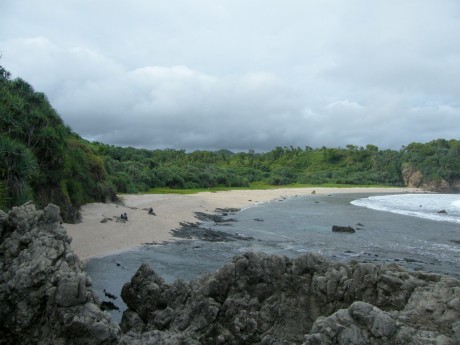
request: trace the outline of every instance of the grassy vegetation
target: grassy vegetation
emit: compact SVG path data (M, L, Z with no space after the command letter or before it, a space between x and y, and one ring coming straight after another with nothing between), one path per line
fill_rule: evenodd
M194 194L204 192L217 192L221 191L242 190L269 190L273 189L298 188L367 188L391 188L391 186L377 185L358 185L336 184L331 183L327 184L318 185L310 184L301 184L297 183L279 186L274 186L269 184L263 183L253 183L246 187L232 187L218 186L210 188L181 189L167 188L152 188L145 192L147 194Z

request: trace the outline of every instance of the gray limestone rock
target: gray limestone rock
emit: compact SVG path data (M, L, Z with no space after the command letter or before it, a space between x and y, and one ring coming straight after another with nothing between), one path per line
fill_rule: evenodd
M122 328L132 338L136 334L143 339L169 339L174 344L184 344L181 335L192 343L209 344L390 344L421 343L457 344L460 330L460 281L446 277L421 273L410 273L395 264L381 265L353 262L348 265L329 261L315 254L308 254L294 259L251 252L236 257L218 271L195 279L188 283L179 280L169 286L147 265L142 265L131 281L123 287L122 297L130 309L123 314ZM132 321L138 317L145 326L140 328ZM120 338L127 342L126 334Z
M63 229L57 207L51 204L42 211L38 210L31 204L13 208L8 214L0 212L0 344L99 344L103 345L148 344L352 344L460 344L460 281L448 277L420 272L408 272L396 264L382 265L354 262L347 264L328 261L319 255L310 253L293 259L252 252L236 256L218 271L198 277L189 282L178 279L172 284L168 284L146 264L142 265L130 281L124 285L121 295L128 307L119 326L111 322L108 313L100 309L99 303L92 293L91 280L85 271L82 263L70 248L71 239Z
M32 203L19 207L15 207L6 215L0 213L0 225L1 231L0 241L0 344L115 344L118 340L119 326L111 322L109 314L100 310L91 289L91 279L87 275L81 262L69 246L70 240L62 226L58 206L48 205L44 211L37 211Z

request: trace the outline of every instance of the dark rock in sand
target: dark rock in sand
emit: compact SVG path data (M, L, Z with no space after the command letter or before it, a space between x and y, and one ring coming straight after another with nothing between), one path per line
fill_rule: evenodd
M228 213L233 214L238 212L242 209L236 208L216 208L215 211L221 213Z
M234 219L227 219L222 215L213 214L209 214L201 212L195 212L195 216L198 220L205 221L213 221L216 223L233 222L237 221Z
M171 231L172 235L176 237L188 239L199 239L204 241L215 242L225 242L239 240L252 240L252 237L248 237L242 236L238 234L234 234L221 231L213 230L200 227L200 223L180 223L181 227L179 229L175 229Z
M327 261L319 255L309 254L293 259L257 253L246 253L235 258L216 272L199 277L188 283L181 280L168 284L147 265L142 265L129 283L125 284L122 290L122 297L130 309L123 314L121 328L129 334L122 337L121 344L148 344L152 343L171 344L458 344L460 340L460 281L447 277L422 273L409 273L396 264L381 265L353 262L348 265L341 263Z
M30 204L19 207L14 207L7 215L1 211L0 221L0 344L110 344L116 341L119 330L119 326L111 322L109 314L100 309L100 304L93 294L91 287L91 279L85 272L83 264L73 252L70 246L71 239L62 226L58 207L50 204L43 210L38 211Z
M335 232L355 233L355 229L350 226L343 226L333 225L332 227L332 231Z

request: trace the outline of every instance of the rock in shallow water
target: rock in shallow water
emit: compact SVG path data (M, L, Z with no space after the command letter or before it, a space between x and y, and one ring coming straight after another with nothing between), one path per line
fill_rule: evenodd
M332 231L335 232L353 233L355 233L355 229L350 226L343 226L333 225L332 227Z

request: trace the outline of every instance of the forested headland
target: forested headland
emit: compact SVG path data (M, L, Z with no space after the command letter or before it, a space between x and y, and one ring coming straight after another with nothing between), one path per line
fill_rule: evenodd
M250 149L246 152L232 152L228 150L190 152L175 149L153 150L114 146L85 140L67 126L52 107L44 94L36 91L25 81L19 78L11 79L10 73L0 66L0 208L7 209L31 200L40 206L52 202L60 206L64 221L78 221L78 207L87 202L115 200L117 193L133 193L146 192L154 188L186 189L228 187L279 186L297 184L322 185L327 184L405 186L418 187L436 191L460 192L460 141L455 139L439 139L426 143L411 143L398 150L380 149L374 145L359 146L349 145L343 148L277 147L268 152L256 152Z

